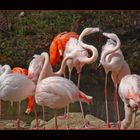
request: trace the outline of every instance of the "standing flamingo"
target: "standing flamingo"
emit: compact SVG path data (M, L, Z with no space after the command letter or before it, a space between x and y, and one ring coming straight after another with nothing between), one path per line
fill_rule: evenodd
M140 76L135 74L131 74L133 75L127 75L124 77L122 79L120 83L118 91L121 98L124 103L125 117L121 124L121 128L123 129L127 129L130 125L132 121L132 116L133 112L135 113L134 120L133 122L135 123L136 112L139 107L140 109ZM134 128L134 123L133 126Z
M81 100L87 103L89 103L92 99L92 97L86 95L77 88L73 82L65 78L56 76L50 77L48 77L44 79L43 78L45 74L44 72L48 71L47 70L45 65L44 65L39 77L38 83L36 88L35 99L37 104L42 106L43 110L43 119L45 122L44 110L44 106L47 106L51 108L57 110L55 109L63 108L68 104L72 102L78 101ZM56 129L58 129L56 113L55 114L55 121Z
M35 92L35 84L26 76L22 74L12 73L11 74L11 69L9 65L4 65L2 68L3 72L4 71L2 75L0 77L0 99L4 100L5 101L18 102L18 113L17 124L17 128L19 128L20 122L20 113L21 109L20 106L20 102L30 96L33 96Z
M2 115L1 111L2 113L1 107L2 109L1 105L2 107L2 102L0 98L0 120L1 118L1 113ZM1 76L3 72L2 69L2 65L0 65L0 76Z
M48 53L44 53L46 52L42 53L41 55L36 55L36 56L31 62L29 68L29 75L30 79L34 80L35 77L37 80L38 78L37 83L42 80L40 78L44 79L44 78L52 76L61 75L64 73L66 65L66 61L69 59L73 59L73 57L69 56L68 56L63 59L61 67L59 71L54 73L51 66L49 62L49 58ZM37 78L36 77L38 76L35 76L39 74L37 74L38 72L36 71L40 71L40 66L42 66L42 69L39 75L42 75ZM40 61L39 65L37 65L37 61L38 62ZM44 106L43 109L44 111ZM42 62L44 63L41 63Z
M62 56L63 54L63 58L64 58L68 55L73 56L74 58L73 60L69 60L68 59L67 64L69 71L69 79L71 79L71 73L74 67L76 68L78 75L78 80L77 85L79 89L80 85L80 75L82 68L85 64L90 64L96 61L97 57L98 57L98 53L97 49L93 46L92 45L88 45L82 42L84 36L92 33L99 32L99 28L86 28L86 30L85 28L81 34L80 33L79 40L77 38L71 37L69 39L65 45L65 51L64 49ZM84 114L83 109L81 102L80 101L80 106L83 118L84 118ZM92 55L89 59L88 56L88 51L91 51L92 53ZM53 52L50 51L50 56L53 56ZM63 42L63 40L60 41Z
M107 126L110 127L109 121L108 110L107 93L107 76L109 71L113 72L111 74L111 75L114 85L115 89L114 96L114 101L115 109L117 116L118 129L120 126L120 120L119 113L118 102L117 91L117 87L121 79L126 75L131 73L130 70L130 69L127 63L124 59L124 57L120 49L121 42L117 35L113 33L104 33L102 34L108 38L109 38L106 43L102 48L100 63L102 64L105 70L106 75L105 82L105 96L106 110L107 122Z
M20 67L15 67L12 69L12 73L18 73L28 75L28 70ZM28 98L28 103L26 111L26 114L29 114L33 108L33 98L34 97L30 96Z

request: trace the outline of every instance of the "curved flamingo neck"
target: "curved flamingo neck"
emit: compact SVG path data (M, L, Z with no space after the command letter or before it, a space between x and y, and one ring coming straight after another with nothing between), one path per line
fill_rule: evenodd
M64 74L66 66L66 63L68 59L73 59L73 56L69 56L71 55L67 56L63 59L63 60L61 64L61 65L60 69L56 72L53 73L53 76L59 76L63 74Z
M11 67L8 65L4 65L1 70L2 70L2 75L5 75L10 73L11 71Z
M103 54L100 61L103 65L106 65L111 66L112 64L111 60L110 62L106 60L106 57L111 54L120 49L120 47L121 43L119 38L115 35L116 36L111 37L113 38L110 37L110 39L114 40L115 42L116 40L116 44L117 43L115 47L103 53Z
M69 59L73 59L73 57L69 56L67 56L67 57L63 59L60 70L56 71L58 72L53 72L53 70L49 60L49 56L48 53L45 52L41 54L41 56L44 60L43 68L42 69L39 76L37 83L44 79L45 78L52 76L59 76L63 74L65 70L66 65L66 61Z
M86 28L81 34L80 33L79 40L78 39L79 43L84 49L89 50L92 52L92 56L89 58L84 58L80 60L84 63L85 63L89 64L95 62L97 60L98 56L98 52L96 48L92 45L85 44L83 41L83 37L86 35L88 35L92 33L98 32L100 30L97 28L90 28L91 31L89 33L89 29L87 32Z
M48 53L44 52L41 54L42 59L43 57L44 62L43 67L40 73L39 77L37 81L37 84L39 82L45 78L51 76L53 73L53 71L49 61L49 57Z

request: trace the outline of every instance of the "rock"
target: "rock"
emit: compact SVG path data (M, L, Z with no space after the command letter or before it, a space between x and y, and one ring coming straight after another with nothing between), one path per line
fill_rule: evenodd
M67 120L69 125L69 129L85 129L87 128L84 128L85 123L82 117L82 114L80 113L69 113L69 119ZM101 128L105 127L105 122L91 115L86 115L86 124L88 125L87 129L91 129ZM67 129L66 119L63 119L57 118L58 129ZM45 122L45 129L55 129L55 119L53 118L47 122ZM39 128L44 127L43 125L43 121L41 120L39 120ZM31 123L31 127L29 128L34 128L35 126L35 121L34 119Z
M89 124L93 126L95 128L105 128L106 127L106 123L102 120L97 118L92 115L88 115L90 114L86 115L85 119L89 122Z
M43 127L44 125L44 121L40 119L38 119L38 127ZM36 120L33 120L30 125L30 129L37 127L36 126ZM46 120L45 122L45 126L47 124Z
M136 118L135 122L133 122L134 120L134 113L132 118L133 120L130 126L129 125L129 129L135 129L133 128L140 129L140 111L139 109L136 113Z
M16 121L14 120L0 120L0 127L1 131L3 128L4 130L6 129L9 130L7 129L12 130L16 129ZM20 122L20 129L27 129L30 127L27 127L25 122L21 121Z

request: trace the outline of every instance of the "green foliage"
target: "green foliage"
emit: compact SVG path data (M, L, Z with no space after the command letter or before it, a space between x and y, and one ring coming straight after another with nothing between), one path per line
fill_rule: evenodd
M28 64L32 57L34 53L39 53L43 51L49 52L49 47L52 40L55 35L61 32L66 31L74 31L80 34L83 29L87 27L99 27L107 32L113 32L119 35L120 38L123 45L128 47L121 47L126 59L130 66L133 72L138 72L140 65L138 59L139 55L140 44L138 39L133 43L133 47L129 47L131 43L131 40L135 39L139 33L133 32L135 33L131 34L132 31L140 26L139 17L140 13L137 11L94 11L90 10L88 11L25 11L25 15L19 18L17 13L12 20L12 30L9 32L1 32L0 37L0 56L1 64L9 63L12 66L17 66L28 67ZM128 33L127 32L131 33L128 35L124 35ZM91 42L92 38L87 41ZM100 53L100 48L98 48L98 49ZM98 44L98 42L94 44ZM12 11L9 12L12 13ZM19 11L16 12L19 13Z

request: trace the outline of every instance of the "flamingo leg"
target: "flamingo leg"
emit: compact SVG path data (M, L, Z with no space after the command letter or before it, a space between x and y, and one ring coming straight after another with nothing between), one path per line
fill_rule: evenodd
M86 120L85 120L83 108L81 100L80 102L79 100L81 112L82 113L82 117L84 121L84 125L86 128ZM78 78L77 87L80 88L80 84L81 72L78 73Z
M62 116L57 117L60 119L68 119L69 108L68 104L64 109L64 115ZM71 70L69 68L69 80L71 80ZM63 76L66 77L66 75Z
M117 88L117 84L115 84L115 88L114 99L114 107L117 118L117 126L119 130L120 128L120 116L118 102L118 97Z
M106 73L105 82L105 91L104 92L105 96L105 100L106 112L106 123L108 128L110 128L109 118L108 105L107 92L107 75Z
M58 130L57 117L57 113L56 109L54 109L54 113L55 121L55 126L56 130Z
M69 115L69 103L65 109L66 111L66 116L67 114L66 119L66 126L68 130L69 128L69 121L68 123Z
M19 129L20 125L21 114L20 116L21 112L21 104L19 100L18 105L18 116L16 124L17 122L17 129Z
M33 98L33 103L34 101L33 106L33 108L35 116L36 124L36 128L38 128L38 119L37 115L35 102L35 98Z
M42 104L43 116L43 125L45 131L45 114L44 109L44 105Z
M2 102L0 98L0 118L1 120L2 112Z
M13 102L11 100L11 106L13 110Z

